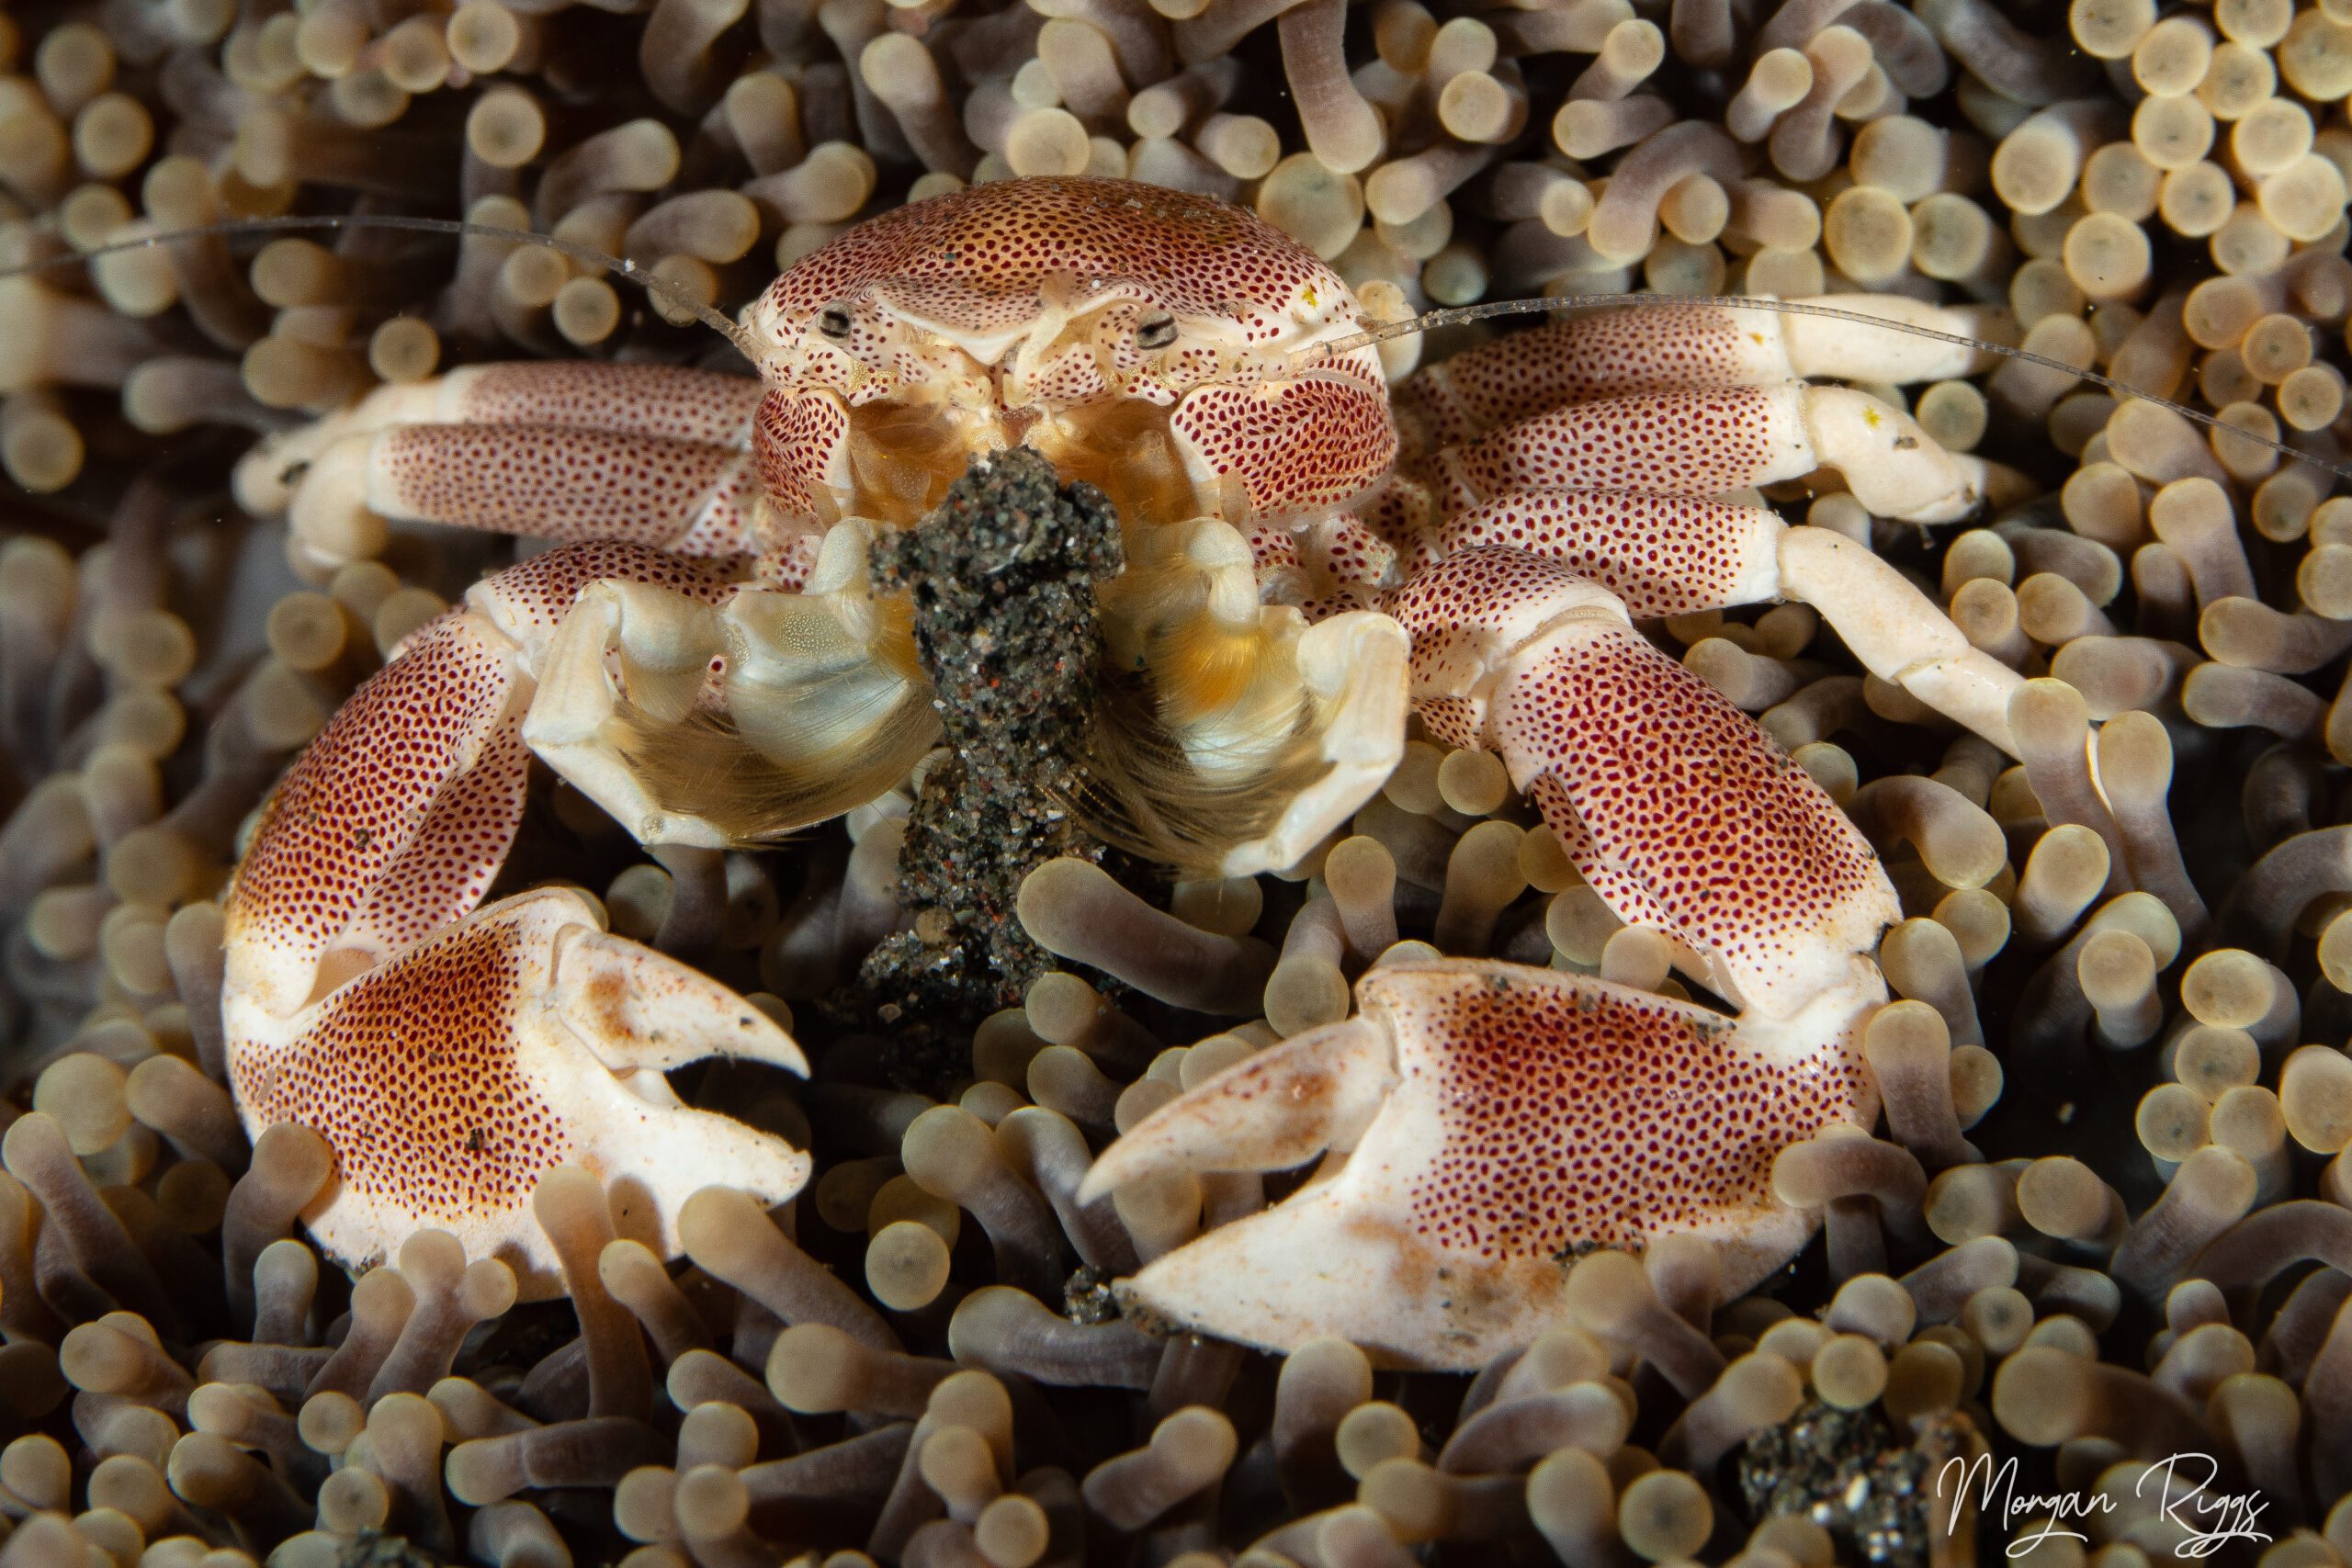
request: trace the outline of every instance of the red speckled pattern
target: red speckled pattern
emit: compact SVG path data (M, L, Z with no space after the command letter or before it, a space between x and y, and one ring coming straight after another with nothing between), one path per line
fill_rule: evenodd
M1297 568L1301 564L1297 536L1289 529L1269 524L1257 524L1245 530L1245 539L1252 556L1253 569L1262 576L1266 571Z
M1638 882L1668 918L1668 930L1715 964L1747 1005L1786 1013L1806 999L1822 951L1864 952L1898 911L1874 854L1861 834L1813 780L1719 694L1629 628L1594 627L1558 642L1542 661L1498 692L1490 725L1515 772L1533 760L1559 779L1600 859Z
M748 442L751 418L763 389L758 379L688 368L633 364L547 361L488 365L469 378L451 418L464 423L536 425L631 434L742 448Z
M1740 329L1723 310L1647 310L1606 312L1509 333L1418 372L1395 389L1397 416L1424 452L1459 443L1498 425L1572 403L1644 393L1737 384Z
M1443 745L1458 749L1484 749L1483 728L1485 709L1482 702L1458 697L1424 697L1415 702L1413 710L1422 720L1431 738Z
M1398 580L1396 556L1393 547L1352 513L1343 512L1327 523L1317 525L1300 536L1300 544L1316 582L1329 589L1346 586L1373 591L1393 585Z
M1600 855L1563 783L1548 773L1534 779L1526 793L1558 841L1565 855L1613 914L1627 925L1649 925L1664 931L1676 929L1670 914L1637 878Z
M1635 618L1672 615L1736 604L1743 575L1771 560L1782 524L1770 512L1696 498L1618 491L1539 491L1509 496L1448 520L1442 529L1442 547L1449 552L1483 546L1509 547L1547 556L1616 593Z
M1057 320L1065 307L1084 312L1052 343L1040 339L1006 356L996 392L1007 403L1061 409L1126 396L1174 408L1170 423L1197 477L1238 479L1248 514L1226 519L1239 525L1324 508L1362 492L1393 464L1396 442L1374 355L1365 349L1272 384L1242 378L1284 370L1279 360L1236 367L1228 352L1295 344L1316 321L1353 325L1358 310L1343 281L1318 258L1250 212L1204 197L1115 179L1036 178L992 182L882 214L814 252L780 276L746 318L753 332L780 349L773 374L791 387L830 387L854 406L891 396L911 384L977 372L933 340L940 331L999 341ZM772 492L795 510L822 461L802 450L829 448L831 435L777 411L761 415L762 466ZM1195 327L1166 349L1146 350L1134 341L1144 321L1164 313ZM820 319L830 310L847 316L846 334L827 335Z
M1033 178L990 182L898 209L856 226L799 262L775 281L752 313L757 325L785 344L816 337L810 324L824 307L854 301L871 288L886 285L891 300L962 330L1012 330L1035 314L1041 283L1057 273L1091 284L1125 280L1141 286L1159 305L1178 314L1231 319L1250 342L1272 342L1289 329L1289 305L1311 290L1326 300L1346 298L1343 283L1315 255L1247 210L1204 197L1127 181L1093 178Z
M1412 638L1413 702L1434 735L1451 744L1491 746L1520 780L1558 779L1557 795L1535 789L1538 805L1566 803L1574 815L1552 824L1588 877L1625 919L1657 922L1715 964L1741 1002L1784 1014L1801 1006L1849 954L1868 951L1883 926L1900 915L1868 841L1815 783L1726 699L1628 626L1583 612L1567 620L1583 581L1562 563L1526 551L1487 546L1453 554L1385 599ZM1479 683L1499 673L1481 712Z
M456 613L413 636L399 657L362 685L335 714L279 784L238 873L227 911L231 937L265 941L281 955L309 960L346 937L376 942L387 952L448 924L473 908L500 865L522 811L526 754L518 738L522 702L506 651ZM409 874L393 882L395 865Z
M1408 1198L1418 1231L1436 1245L1488 1259L1545 1258L1593 1247L1638 1247L1660 1230L1688 1228L1743 1209L1770 1207L1769 1169L1778 1150L1855 1112L1861 1092L1860 1066L1835 1042L1797 1064L1774 1065L1741 1044L1726 1021L1678 1003L1594 980L1498 964L1481 971L1408 969L1392 978L1374 969L1360 986L1364 1012L1383 1019L1396 1039L1402 1094L1427 1103L1441 1125L1435 1156L1408 1179Z
M1771 403L1764 393L1751 389L1643 395L1566 408L1536 415L1446 453L1438 459L1442 510L1450 514L1510 493L1541 490L1628 490L1705 497L1749 484L1781 458Z
M235 879L227 910L232 937L263 942L280 959L307 964L337 942L358 941L389 951L425 937L471 910L503 861L521 812L526 761L518 729L529 688L518 682L506 638L461 609L412 636L401 653L353 694L292 766L273 795ZM585 583L606 576L658 583L718 604L731 590L720 572L641 547L601 543L550 550L488 580L477 589L520 634L552 631Z
M560 626L584 586L605 578L675 590L706 604L723 604L736 588L736 574L720 562L691 562L662 550L604 541L543 551L475 584L472 592L495 605L502 622L529 635Z
M502 619L512 626L553 632L569 611L582 589L599 580L620 580L671 589L714 605L724 602L734 592L735 577L721 565L683 559L660 550L617 541L567 546L543 552L486 580L473 591L494 604Z
M1402 470L1394 470L1355 505L1353 514L1374 534L1388 545L1398 561L1401 577L1408 578L1434 564L1442 555L1432 498L1425 485Z
M1409 664L1415 702L1424 706L1429 696L1445 694L1462 671L1492 670L1496 660L1554 620L1575 592L1579 579L1562 564L1528 551L1488 547L1463 550L1416 574L1385 599L1383 607L1402 624L1413 640Z
M570 1143L550 1107L519 1072L514 1034L523 942L516 921L493 916L445 932L391 964L363 974L330 997L298 1043L281 1048L249 1045L232 1056L233 1080L250 1126L293 1121L318 1130L333 1148L343 1184L424 1217L515 1208L526 1202L538 1176L570 1154Z
M1330 506L1354 497L1387 469L1396 454L1396 437L1383 393L1352 381L1320 376L1275 384L1271 397L1259 388L1198 388L1185 396L1170 421L1173 431L1192 447L1211 474L1241 478L1255 517L1283 517Z
M848 417L838 399L824 393L797 394L780 389L768 393L758 407L756 446L757 466L761 481L778 506L796 515L812 513L820 486L833 469L848 432Z
M749 552L758 490L741 449L649 434L531 425L432 425L397 426L378 437L373 462L379 478L374 491L384 509L420 520L563 540L616 539L683 549L691 554L732 555Z

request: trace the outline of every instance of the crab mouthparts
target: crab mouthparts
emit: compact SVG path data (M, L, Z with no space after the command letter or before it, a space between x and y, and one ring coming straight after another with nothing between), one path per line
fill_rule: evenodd
M1009 447L1025 445L1029 431L1044 417L1044 411L1034 405L1024 405L1020 407L1005 409L1001 416L1001 424Z

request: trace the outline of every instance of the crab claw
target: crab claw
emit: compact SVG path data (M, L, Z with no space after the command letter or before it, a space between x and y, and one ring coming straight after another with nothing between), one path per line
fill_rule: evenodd
M1845 1027L1745 1025L1690 1005L1590 977L1485 960L1384 963L1358 982L1359 1018L1296 1036L1229 1068L1146 1118L1097 1160L1079 1192L1081 1202L1138 1179L1172 1173L1285 1168L1333 1149L1323 1171L1283 1204L1219 1227L1149 1265L1120 1287L1129 1303L1190 1329L1285 1350L1320 1335L1341 1335L1390 1366L1474 1369L1562 1320L1567 1264L1594 1247L1637 1248L1664 1233L1692 1233L1716 1243L1726 1289L1746 1290L1803 1247L1813 1220L1772 1197L1769 1176L1776 1152L1837 1121L1868 1123L1877 1106L1851 1029L1871 1004L1867 991L1843 999Z
M677 1254L676 1216L693 1192L718 1181L745 1190L763 1204L784 1201L806 1183L810 1160L778 1139L729 1118L684 1107L661 1076L666 1069L718 1055L806 1071L800 1049L767 1017L695 970L603 931L593 907L572 891L548 887L507 898L392 955L288 1021L232 1001L232 1070L249 1132L288 1121L314 1127L335 1152L335 1174L303 1217L323 1247L355 1271L381 1260L422 1225L451 1231L472 1258L498 1257L514 1269L525 1300L562 1294L561 1265L530 1208L538 1178L560 1164L582 1166L606 1183L623 1230L665 1257Z

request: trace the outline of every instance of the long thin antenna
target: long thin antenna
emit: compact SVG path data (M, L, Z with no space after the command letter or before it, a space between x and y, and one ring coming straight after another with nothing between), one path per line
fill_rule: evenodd
M2176 400L2133 388L2099 372L2013 345L1823 304L1738 296L1629 293L1568 295L1492 301L1440 309L1301 350L1300 366L1405 335L1510 315L1609 309L1752 310L1838 321L1951 344L2058 372L2128 400L2144 400L2193 423L2352 482L2352 462L2329 459L2233 425ZM391 214L348 214L237 219L107 243L0 270L0 278L19 276L185 239L252 233L370 228L494 239L548 247L573 260L628 277L667 304L722 334L754 367L765 367L761 345L734 321L634 262L560 237L465 220Z
M548 248L573 260L628 277L669 306L694 318L727 338L755 367L764 364L759 344L736 322L669 281L628 260L561 237L464 220L391 214L348 214L266 217L231 220L132 239L109 242L89 249L0 269L0 278L21 276L120 253L147 249L186 239L261 232L353 229L382 229L510 241Z
M1981 351L2062 373L2127 399L2149 402L2199 424L2331 472L2338 479L2352 482L2352 462L2335 461L2289 446L2283 442L2224 423L2221 419L2158 395L2139 390L2103 374L2019 347L1827 305L1751 297L1615 293L1563 296L1494 301L1435 310L1413 318L1387 323L1300 352L1306 362L1431 329L1516 314L1602 309L1737 309L1816 317L1888 330Z

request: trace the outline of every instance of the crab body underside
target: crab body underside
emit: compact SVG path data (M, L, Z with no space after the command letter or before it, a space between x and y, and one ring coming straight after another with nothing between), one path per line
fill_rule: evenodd
M1497 752L1591 886L1624 921L1662 930L1735 1017L1584 976L1477 960L1379 962L1359 982L1360 1016L1267 1048L1161 1109L1097 1160L1085 1196L1193 1173L1323 1164L1298 1194L1155 1260L1125 1287L1131 1302L1184 1325L1277 1348L1338 1332L1403 1365L1475 1366L1555 1317L1567 1259L1679 1231L1716 1242L1728 1288L1751 1285L1803 1245L1813 1218L1773 1201L1766 1176L1781 1147L1878 1109L1856 1042L1885 989L1867 955L1899 909L1868 843L1825 794L1744 716L1640 635L1634 620L1786 597L1815 605L1868 668L2002 746L2017 680L1864 547L1725 497L1831 466L1871 513L1933 522L1962 516L2009 476L1940 450L1900 412L1810 375L1883 381L1972 373L1972 354L1845 322L1713 308L1593 317L1502 338L1405 381L1392 404L1375 349L1334 345L1369 324L1336 274L1251 216L1202 198L1111 180L992 184L897 210L844 235L786 272L745 315L763 379L622 365L491 365L392 389L256 452L240 474L248 504L290 510L297 560L331 569L394 516L564 541L490 579L400 648L296 761L266 811L229 898L226 1014L235 1094L249 1129L301 1121L334 1147L337 1173L306 1218L337 1258L364 1266L428 1224L514 1264L528 1294L560 1292L560 1270L529 1209L538 1175L574 1163L613 1183L648 1244L674 1255L679 1208L711 1182L781 1202L807 1179L805 1155L668 1094L662 1070L716 1054L802 1067L791 1040L724 987L603 929L577 895L544 888L477 909L517 826L533 751L649 843L741 844L838 814L899 783L936 734L901 603L873 594L866 562L876 530L917 523L977 454L1025 443L1115 502L1128 565L1103 593L1107 657L1155 693L1151 743L1097 748L1140 759L1122 780L1149 849L1228 875L1291 866L1328 840L1395 766L1409 707L1437 739ZM1968 314L1874 299L1848 306L1966 333Z

